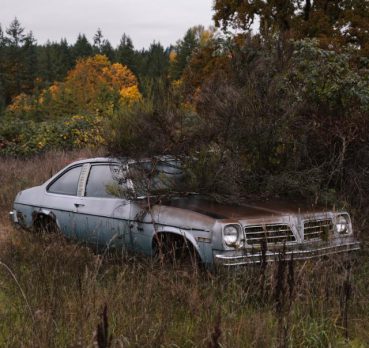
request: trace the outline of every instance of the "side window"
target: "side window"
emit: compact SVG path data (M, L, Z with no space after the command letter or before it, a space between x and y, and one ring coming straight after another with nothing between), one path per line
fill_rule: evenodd
M79 166L71 169L65 173L50 185L48 189L48 192L53 193L69 195L77 195L77 188L81 170L81 166Z
M85 196L89 197L93 197L114 198L119 196L119 191L121 188L122 180L123 176L118 166L100 165L95 165L91 167L86 187Z

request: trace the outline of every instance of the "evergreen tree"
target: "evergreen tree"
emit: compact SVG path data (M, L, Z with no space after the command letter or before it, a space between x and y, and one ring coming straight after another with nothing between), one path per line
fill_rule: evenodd
M153 42L147 51L143 49L139 54L140 58L139 75L140 87L142 94L149 97L154 100L161 97L168 88L169 86L168 74L169 62L169 50L165 50L160 43Z
M79 58L87 57L93 55L93 48L89 42L84 34L79 34L75 44L74 45L72 51L74 60L76 60Z
M162 78L167 76L169 64L169 52L165 50L163 46L159 43L153 42L150 46L148 51L143 53L143 64L141 72L145 77L154 78Z
M59 44L53 44L53 52L56 54L53 56L55 75L55 80L61 81L66 75L69 70L74 66L73 52L73 48L69 46L67 41L64 37Z
M42 46L38 47L38 70L37 74L42 80L43 85L46 86L50 84L51 84L54 79L54 65L52 57L52 52L53 48L52 43L48 40L44 46Z
M3 87L5 91L5 100L6 104L10 103L11 99L22 92L22 76L24 72L24 55L22 51L22 46L24 43L26 36L23 32L25 31L16 17L6 29L6 35L3 40L5 44L3 57L4 59L4 63L2 67L3 71Z
M24 37L24 43L21 49L23 70L21 79L22 83L22 92L28 94L32 93L34 86L37 70L37 62L36 41L33 36L32 32L31 32Z
M175 57L170 67L170 76L174 81L180 78L185 68L186 67L194 49L199 46L199 39L196 35L195 28L191 28L187 30L187 31L183 39L178 41L174 49Z
M15 18L6 30L6 34L9 36L6 39L10 46L16 47L20 47L23 43L25 38L25 34L23 34L24 30L17 18Z
M126 66L136 75L138 75L138 65L137 61L139 56L135 53L133 44L131 38L125 34L123 34L121 38L120 43L117 49L116 57L118 62Z
M106 40L103 40L100 51L103 55L107 56L110 61L111 62L115 61L115 52L112 46L109 41L105 39Z
M101 49L103 42L103 36L102 32L100 28L98 28L96 33L95 34L93 38L93 44L94 54L96 54L101 53Z

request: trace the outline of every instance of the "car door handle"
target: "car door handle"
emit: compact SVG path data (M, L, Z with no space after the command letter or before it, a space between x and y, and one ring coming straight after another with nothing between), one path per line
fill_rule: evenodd
M86 206L84 204L78 203L74 203L74 205L76 208Z

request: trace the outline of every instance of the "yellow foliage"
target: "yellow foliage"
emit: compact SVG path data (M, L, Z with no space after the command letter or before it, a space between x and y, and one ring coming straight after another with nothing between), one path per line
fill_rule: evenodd
M52 97L55 97L58 93L60 90L59 84L56 81L54 84L49 87L49 90Z
M125 66L119 63L111 64L106 56L102 55L95 56L79 60L75 68L69 72L65 82L65 90L72 98L76 105L80 105L80 109L87 109L94 113L98 113L102 112L109 115L114 108L113 101L115 99L114 95L118 96L121 95L121 90L130 87L137 87L137 80L133 73ZM129 93L124 96L128 98L132 95L133 101L137 99L136 93Z
M131 105L141 99L141 95L136 84L132 86L123 88L120 91L120 103L124 105Z
M56 82L48 88L43 90L37 99L23 94L16 97L13 102L8 108L11 112L28 112L34 110L38 106L42 106L44 111L54 116L56 111L62 114L71 114L82 111L90 114L101 115L99 114L111 115L115 108L130 104L140 99L141 96L138 90L138 81L134 74L125 66L119 63L111 64L107 57L103 55L98 55L78 60L75 68L69 71L64 82Z
M179 80L175 80L172 82L172 86L174 89L178 89L181 88L183 84L183 80L181 79L177 79Z
M111 82L112 86L117 89L120 89L128 87L137 86L137 80L133 73L125 66L121 64L117 63L110 65L109 69L105 68L104 70L106 79L107 81Z
M177 56L177 52L176 54L175 50L171 50L169 55L169 59L170 63L172 63L176 60Z
M93 147L105 145L105 139L103 138L102 131L103 120L100 116L92 117L88 117L81 115L75 115L68 120L64 122L66 129L71 129L71 140L74 146L78 147L82 147L87 146ZM68 137L69 138L68 134L63 134L62 136L65 141ZM85 127L80 127L83 125L85 123ZM86 126L88 123L88 128Z
M21 93L21 94L15 97L12 102L8 107L8 111L9 110L13 112L22 111L28 112L34 110L34 106L29 96L24 93Z
M204 30L202 31L200 37L200 46L203 47L205 46L213 39L214 35L214 30L212 28L208 28L210 29Z

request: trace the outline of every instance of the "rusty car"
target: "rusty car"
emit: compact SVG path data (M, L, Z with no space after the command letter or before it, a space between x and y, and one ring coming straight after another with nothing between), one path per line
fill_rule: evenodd
M353 233L352 223L348 212L343 210L325 209L296 202L266 201L246 201L239 204L229 204L219 203L202 195L190 192L182 193L174 191L164 199L160 194L160 190L170 182L181 179L181 170L176 159L160 158L154 163L150 160L129 160L123 161L110 158L90 158L71 163L40 186L25 189L17 194L10 216L14 223L28 230L56 230L69 239L92 246L123 251L132 251L154 257L161 251L191 250L199 261L206 266L237 266L277 260L282 250L286 256L290 256L297 260L303 260L338 253L347 253L359 249L360 245ZM140 177L159 194L147 194L133 177Z

